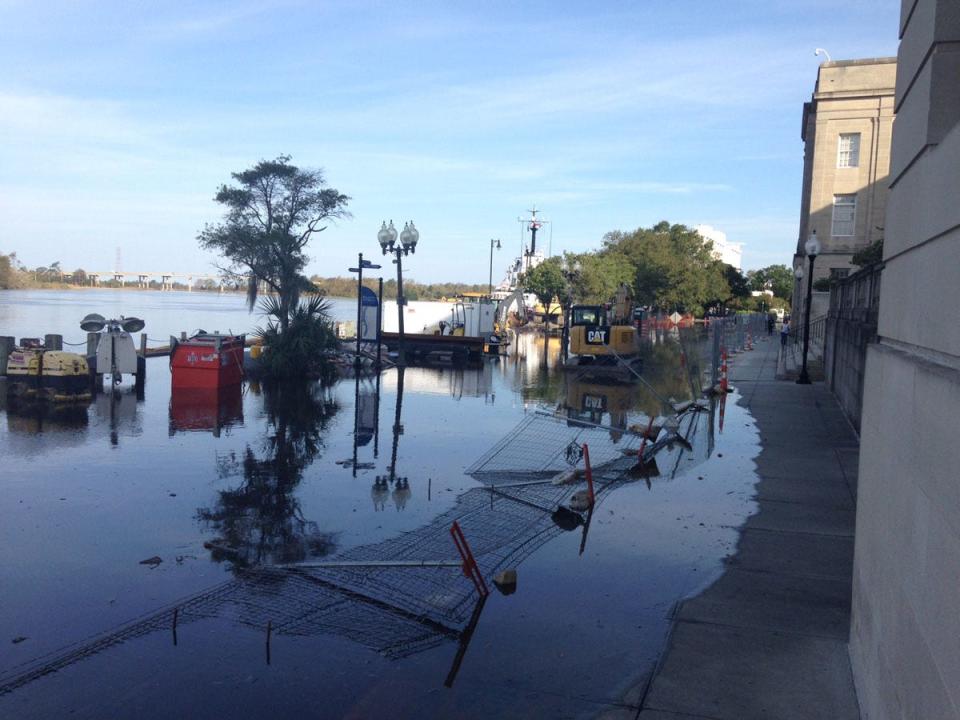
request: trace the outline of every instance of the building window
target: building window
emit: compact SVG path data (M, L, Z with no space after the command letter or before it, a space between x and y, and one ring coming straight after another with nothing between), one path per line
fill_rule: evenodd
M832 222L832 236L853 236L855 228L856 202L856 194L840 194L834 196L834 200Z
M849 268L830 268L830 280L840 280L846 278L849 274Z
M844 133L839 135L837 168L851 168L859 166L859 161L860 133Z

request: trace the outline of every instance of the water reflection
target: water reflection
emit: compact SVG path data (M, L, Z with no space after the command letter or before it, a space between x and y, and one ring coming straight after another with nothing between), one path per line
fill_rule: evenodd
M173 436L178 432L204 431L209 432L215 437L220 437L221 432L243 423L243 396L240 384L221 388L206 388L172 389L169 410L169 436Z
M385 509L387 493L391 495L397 511L403 510L412 494L409 484L409 477L397 475L397 461L400 436L403 434L402 415L402 409L406 368L401 366L397 368L395 415L392 430L392 439L390 464L386 475L378 475L375 479L371 493L374 501L374 511Z
M88 408L86 403L57 404L41 400L8 396L4 385L0 383L0 409L6 412L8 433L15 437L38 435L45 433L54 433L58 435L58 445L77 446L86 443L85 433L89 423Z
M268 431L261 448L255 449L248 444L240 458L233 454L217 461L222 478L242 477L242 484L232 489L219 491L215 507L198 509L197 518L218 535L206 544L214 561L229 561L235 569L270 564L297 562L327 555L337 547L335 533L321 531L317 523L303 517L299 500L294 494L307 467L317 458L323 447L323 432L338 408L327 390L315 383L270 385L262 387Z
M97 393L93 402L94 412L97 419L108 426L110 434L110 444L115 447L119 445L120 437L140 437L143 432L143 422L139 412L139 404L144 398L142 392L132 388L114 388L106 393Z
M178 622L181 637L190 624L219 616L261 631L270 624L273 635L313 636L339 634L394 660L452 641L458 644L443 684L452 686L483 610L483 599L465 576L449 531L455 520L469 540L480 574L489 583L502 570L517 567L560 533L582 529L575 556L584 554L593 515L612 493L634 481L628 472L641 439L628 432L617 443L605 427L570 425L565 414L531 413L470 469L484 484L461 493L452 508L412 531L330 556L336 548L336 538L305 519L293 494L305 467L322 449L322 431L337 409L324 390L313 388L264 389L270 435L259 453L249 445L242 457L224 458L221 466L227 477L243 476L239 487L219 492L215 507L198 511L199 520L218 531L218 539L210 545L214 560L231 562L237 577L59 655L41 659L0 683L3 693L136 637L170 629ZM675 437L659 439L648 449L660 462L665 478L709 458L713 407L694 406L681 417ZM584 515L569 509L578 484L555 485L549 478L569 466L563 452L570 441L589 445L596 485L596 505ZM399 392L394 425L398 428L403 400ZM297 411L288 416L278 410L286 402Z
M444 665L440 671L428 659L406 666L451 686L462 664L482 660L466 654L485 603L464 575L449 533L454 519L463 527L487 582L504 569L516 568L553 539L565 536L544 553L558 583L576 576L573 569L597 565L597 552L585 553L588 544L610 543L613 512L630 506L628 490L606 507L600 507L614 493L644 479L651 488L689 470L713 452L716 405L692 408L678 420L676 430L645 442L633 428L641 417L666 413L669 402L693 398L700 378L693 352L674 341L651 346L642 382L565 372L557 366L558 340L527 335L518 339L519 355L492 361L479 370L409 368L353 378L340 386L341 403L354 399L353 424L341 416L330 392L317 386L248 388L263 401L267 433L257 438L252 423L219 442L218 472L231 487L191 503L202 526L215 536L208 545L212 559L232 568L232 579L71 649L0 677L0 694L124 642L179 625L181 645L218 631L239 638L232 647L248 647L245 631L263 633L268 624L274 636L316 637L314 648L323 656L333 634L394 660L435 648ZM338 524L340 542L310 500L311 493L324 504L334 494L329 483L310 488L303 480L324 467L325 442L334 447L335 428L345 426L339 451L343 469L330 468L360 507L388 510L392 517L376 516L371 524L405 521L401 532L364 537L353 547L348 524ZM456 476L477 441L490 446L487 466L462 482L432 516L412 502L411 477L427 481L424 496L429 497L428 460L416 451L435 435L439 469ZM597 486L597 505L583 512L570 509L570 498L583 484L555 485L549 479L569 466L567 449L589 445ZM331 682L349 654L340 643L336 659L318 659L309 683ZM522 584L506 614L527 611L543 589ZM175 430L198 429L171 397L168 419ZM384 423L390 422L390 458L380 446L381 388L386 386ZM437 394L459 401L472 396L484 402L458 402L450 414L424 417L444 405ZM328 523L355 518L360 529L370 513L339 514L327 511ZM295 643L274 642L273 659L292 657ZM217 414L197 412L198 425L222 422L218 399ZM508 414L513 397L530 402L529 412ZM380 473L372 485L351 479L375 468ZM195 436L176 444L210 447L211 439ZM260 641L250 654L251 664L263 662ZM630 473L640 454L650 458L639 473ZM193 662L203 654L178 655L173 663ZM439 434L439 422L451 423L458 432ZM494 387L507 398L495 407ZM189 665L198 676L217 672ZM664 497L642 491L642 502ZM556 606L582 601L558 597ZM593 575L594 590L607 580ZM405 440L404 402L409 429Z

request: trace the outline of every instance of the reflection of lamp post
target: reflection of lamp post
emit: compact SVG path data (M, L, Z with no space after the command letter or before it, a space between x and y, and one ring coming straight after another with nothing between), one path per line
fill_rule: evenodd
M388 475L376 475L375 487L387 488L390 484L394 486L395 490L403 488L407 491L401 494L404 506L410 495L408 477L397 477L396 471L399 437L404 431L401 421L405 370L404 366L397 366L397 390L394 423L392 428L393 432L391 458ZM398 510L403 509L398 502Z
M816 236L816 232L814 230L805 244L805 250L809 259L809 272L807 286L804 327L804 341L801 373L797 381L798 384L811 384L808 373L807 366L809 342L810 307L812 299L812 287L814 262L821 249L820 243Z
M490 239L490 259L488 289L488 295L492 295L492 269L493 253L494 247L498 250L501 249L501 244L499 239Z
M406 223L403 230L399 236L399 245L397 241L398 234L391 219L389 226L384 221L378 235L378 240L384 255L389 252L395 255L394 262L397 266L397 292L399 343L398 361L401 365L404 361L404 307L406 303L403 296L402 277L402 257L410 253L415 253L415 249L419 239L419 232L415 227L412 221Z

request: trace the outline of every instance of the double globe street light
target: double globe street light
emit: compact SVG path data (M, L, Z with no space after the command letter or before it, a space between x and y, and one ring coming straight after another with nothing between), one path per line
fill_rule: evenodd
M404 361L404 307L406 303L403 293L402 276L402 256L414 253L419 239L419 232L412 221L406 222L403 229L399 234L399 244L398 241L398 233L391 219L388 224L384 221L378 235L378 241L384 254L391 253L395 255L393 262L397 265L397 295L399 339L398 344L398 360L401 365Z
M809 265L805 308L804 331L804 342L801 372L797 381L798 384L812 384L808 374L807 364L809 344L810 309L812 298L812 290L814 262L821 249L821 245L814 230L806 242L804 248L809 260ZM802 266L798 271L796 276L799 281L803 276Z

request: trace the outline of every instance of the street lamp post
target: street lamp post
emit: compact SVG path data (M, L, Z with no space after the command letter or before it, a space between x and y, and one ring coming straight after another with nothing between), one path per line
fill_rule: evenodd
M820 251L820 243L816 236L816 232L814 230L805 244L805 250L809 260L809 269L807 281L807 288L805 308L804 333L804 340L802 364L800 375L797 381L798 384L809 384L811 383L808 373L807 365L809 342L810 308L812 297L813 270L815 260Z
M356 333L356 347L355 366L360 364L361 329L362 315L362 275L364 269L380 269L380 266L363 259L363 253L358 253L358 266L355 268L349 268L349 271L358 273L357 310Z
M794 301L793 306L791 309L791 315L795 316L799 307L801 290L802 288L801 284L804 272L802 266L798 266L794 271L794 275L796 282L796 288L794 294ZM796 324L795 319L792 323Z
M489 270L488 291L488 295L492 296L492 269L493 253L494 247L498 250L501 249L501 244L499 239L490 239L490 263Z
M404 361L404 307L406 303L403 293L402 278L402 257L408 254L415 253L415 249L419 239L419 232L412 221L406 223L403 230L399 235L399 244L397 240L398 234L391 219L389 225L384 221L378 235L378 241L385 256L389 252L395 255L393 262L397 265L397 296L399 337L398 348L398 360L401 365Z

